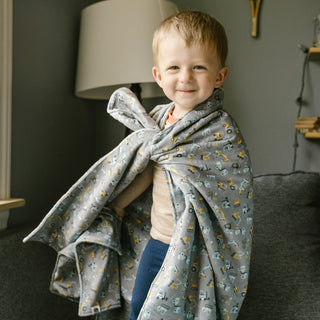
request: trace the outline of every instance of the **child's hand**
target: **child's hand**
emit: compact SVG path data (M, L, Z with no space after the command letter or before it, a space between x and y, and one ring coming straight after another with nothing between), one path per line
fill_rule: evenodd
M122 219L125 215L126 214L124 209L120 208L112 207L110 208Z

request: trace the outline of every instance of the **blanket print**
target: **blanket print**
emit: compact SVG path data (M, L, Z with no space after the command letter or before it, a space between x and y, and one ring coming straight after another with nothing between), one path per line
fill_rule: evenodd
M251 165L244 141L235 122L223 109L223 89L216 89L208 100L200 104L171 126L164 129L166 119L174 104L156 106L149 116L129 89L123 88L116 91L109 100L108 111L111 115L134 131L113 150L92 166L57 203L33 232L24 241L41 241L54 248L58 255L50 287L51 291L79 302L79 316L87 316L121 306L121 299L130 300L140 256L150 236L151 187L127 208L127 215L122 221L106 206L132 182L136 175L142 172L150 161L159 163L165 173L171 200L175 226L171 243L163 264L151 287L139 316L139 320L216 319L236 319L247 290L252 233L253 194Z

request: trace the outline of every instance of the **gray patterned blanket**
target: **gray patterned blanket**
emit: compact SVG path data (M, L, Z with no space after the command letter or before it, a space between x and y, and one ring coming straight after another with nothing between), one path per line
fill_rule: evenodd
M149 116L130 90L123 88L113 93L108 105L108 112L115 118L133 130L117 147L98 161L82 176L56 204L39 225L24 241L42 241L57 250L57 260L50 286L51 291L79 302L79 316L87 316L121 306L121 299L130 300L140 256L149 238L150 222L150 210L152 201L150 188L127 208L127 215L122 221L106 206L132 182L136 175L142 172L150 161L158 162L165 172L170 193L175 224L172 240L162 267L150 289L139 319L201 319L236 319L247 290L251 246L253 202L251 164L244 140L235 122L223 109L223 89L216 89L209 99L197 106L174 124L164 130L166 119L174 104L156 106Z

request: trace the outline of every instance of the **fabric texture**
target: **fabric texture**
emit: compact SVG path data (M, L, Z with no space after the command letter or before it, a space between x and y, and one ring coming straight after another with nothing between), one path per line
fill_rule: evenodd
M242 307L238 320L272 320L276 319L287 320L309 320L320 319L320 305L319 301L320 293L320 174L309 172L295 172L287 174L271 174L254 177L254 206L255 210L254 229L250 276L247 296Z
M138 319L142 320L149 319L236 319L247 289L251 248L253 201L251 163L244 141L235 122L223 109L223 89L215 90L210 98L196 107L168 128L164 129L165 121L174 104L155 107L149 116L132 93L124 87L115 92L109 101L108 110L110 114L134 131L113 150L90 168L57 203L40 224L25 240L41 241L53 247L58 253L57 263L52 277L51 291L79 301L79 315L86 316L121 306L121 297L127 301L131 301L131 293L140 256L149 238L150 226L150 210L152 202L150 188L128 208L129 214L121 223L105 206L124 190L147 165L150 160L159 163L164 168L169 187L175 221L174 232L165 260L151 287Z

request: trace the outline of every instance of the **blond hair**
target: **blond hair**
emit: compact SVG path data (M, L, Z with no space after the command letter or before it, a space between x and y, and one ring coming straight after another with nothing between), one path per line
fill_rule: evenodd
M159 44L166 35L169 32L173 30L179 33L185 41L187 46L198 45L205 47L207 49L216 49L217 54L220 61L221 67L225 66L228 50L228 40L223 26L214 18L208 14L196 11L187 11L185 12L181 12L170 17L163 21L156 30L154 34L152 47L155 65L156 64L158 52Z

